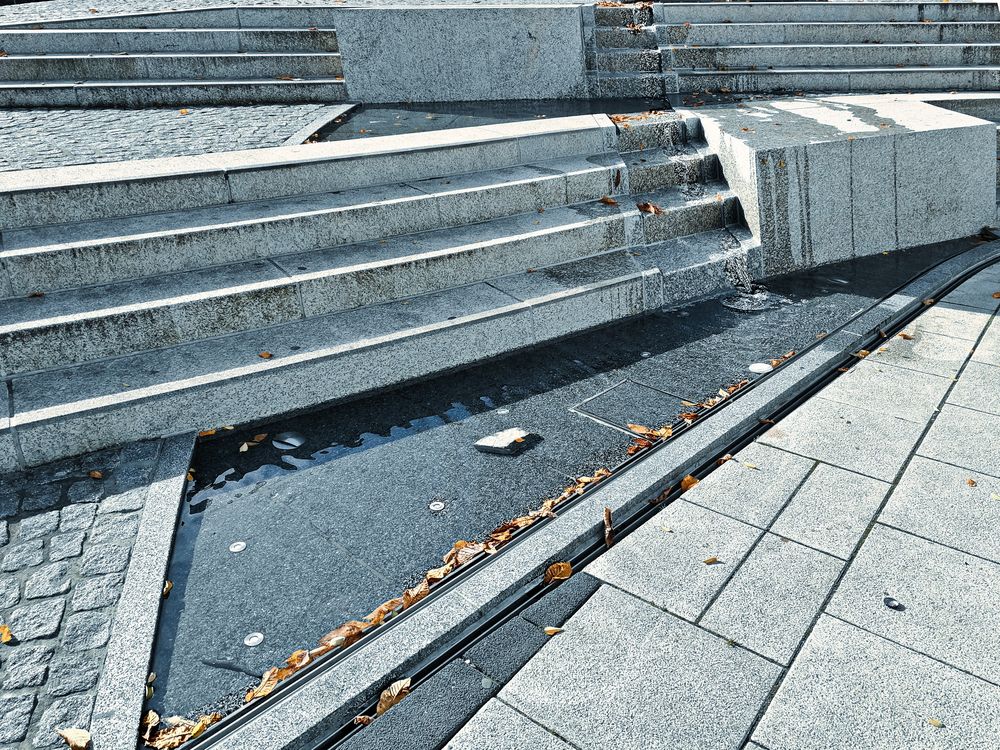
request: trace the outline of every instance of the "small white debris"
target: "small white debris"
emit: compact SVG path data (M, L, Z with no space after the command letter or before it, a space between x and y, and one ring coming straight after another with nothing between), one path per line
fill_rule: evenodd
M750 365L748 369L752 373L759 374L763 374L771 372L774 368L771 364L763 362L758 362Z
M507 429L481 439L474 444L475 448L481 452L505 455L515 455L521 451L530 433L517 427Z

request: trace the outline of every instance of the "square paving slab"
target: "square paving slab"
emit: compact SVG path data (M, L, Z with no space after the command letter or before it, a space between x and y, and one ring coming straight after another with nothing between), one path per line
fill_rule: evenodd
M1000 415L1000 366L970 361L949 396L948 401L953 404L990 413L996 415Z
M1000 479L987 476L915 455L911 461L899 483L893 491L879 519L883 523L1000 563L1000 496Z
M880 363L864 360L848 371L842 374L821 392L820 396L825 399L877 411L882 414L914 422L925 422L936 410L952 382L950 378L924 373Z
M823 615L808 638L753 735L754 740L770 750L966 750L995 747L1000 731L1000 688L958 670L831 617ZM929 724L929 718L943 723L941 729Z
M875 514L889 487L886 483L824 464L820 464L784 510L772 527L773 533L786 537L844 559L849 557Z
M570 750L571 747L555 736L499 700L493 698L445 745L445 750Z
M973 309L963 306L942 302L924 311L905 331L914 334L922 332L941 334L949 338L975 341L979 336L990 319L989 313L982 310Z
M812 460L759 443L751 443L732 460L726 462L684 495L685 500L726 514L756 526L767 527L806 477L815 464Z
M695 620L725 583L760 535L760 530L728 517L679 500L657 515L588 566L586 572L688 620ZM709 565L704 561L714 558L718 561Z
M777 666L743 649L727 645L726 641L622 592L604 586L567 622L565 631L553 637L532 661L502 690L498 697L582 750L620 748L687 750L738 750L780 671Z
M995 626L1000 618L1000 565L891 529L876 525L842 580L827 610L831 614L903 645L991 681L1000 678L1000 630ZM883 601L888 594L906 609L890 609Z
M994 318L978 345L972 359L976 361L1000 366L1000 318Z
M678 396L641 384L626 380L605 392L579 404L577 410L587 413L625 429L632 423L655 428L674 423L681 412L688 410L681 402L690 397Z
M977 274L962 284L943 298L941 302L960 305L990 312L994 312L998 306L997 300L993 298L992 294L1000 289L1000 270L995 266L988 270Z
M841 569L843 561L771 534L766 534L709 609L700 624L733 640L752 650L782 663L787 664L822 606Z
M877 411L877 405L866 408L837 403L820 397L814 397L765 433L759 441L771 445L886 481L891 481L919 438L924 426Z
M972 470L1000 477L1000 455L997 451L997 439L1000 434L1000 416L952 405L946 404L918 448L918 454Z
M898 336L869 355L867 361L876 364L894 365L909 370L943 376L949 378L954 377L968 357L974 343L966 339L921 330L919 323L922 318L903 331L908 335L912 335L913 339L903 339ZM970 311L970 315L981 315L981 313Z

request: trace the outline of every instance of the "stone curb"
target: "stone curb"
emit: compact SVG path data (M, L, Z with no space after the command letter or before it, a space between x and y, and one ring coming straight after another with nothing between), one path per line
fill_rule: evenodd
M305 145L307 139L340 117L349 113L360 105L353 103L338 105L331 105L332 111L328 107L325 113L315 118L284 140L283 146Z
M846 329L862 332L867 337L921 307L924 299L938 296L953 278L971 269L1000 260L1000 242L992 242L970 250L935 267L890 298L788 363L731 403L619 475L598 486L593 492L483 565L473 569L379 635L361 643L355 651L314 676L278 692L258 715L249 715L229 733L206 737L206 746L228 750L256 750L261 747L288 750L307 750L326 734L344 725L393 680L404 676L448 638L472 624L519 589L537 579L550 563L575 557L603 532L603 509L608 506L616 516L623 517L677 483L685 474L707 461L759 423L759 418L776 413L796 394L816 384L831 366L869 340Z
M150 484L131 558L114 620L105 663L98 686L91 726L94 750L134 750L136 746L164 582L171 551L178 512L194 442L193 434L165 438L161 444L159 459Z

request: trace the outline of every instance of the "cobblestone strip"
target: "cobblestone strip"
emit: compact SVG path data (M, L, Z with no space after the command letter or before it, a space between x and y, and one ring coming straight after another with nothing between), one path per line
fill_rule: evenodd
M271 147L301 143L318 128L344 111L344 104L277 104L269 105L139 109L0 109L0 137L5 145L0 155L0 172L105 162L144 159Z
M0 645L0 749L7 750L49 747L63 744L54 731L60 727L88 727L100 675L106 660L112 625L149 491L149 482L160 451L160 441L149 441L59 462L42 468L0 477L0 622L8 625L14 637L10 644Z

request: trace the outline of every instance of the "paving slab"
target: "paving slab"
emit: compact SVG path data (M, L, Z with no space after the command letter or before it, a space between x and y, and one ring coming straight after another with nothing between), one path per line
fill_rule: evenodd
M640 747L679 750L709 747L718 750L742 748L746 734L780 672L776 665L625 593L603 586L568 622L564 632L552 638L500 693L499 698L578 748Z
M943 298L941 302L960 305L989 312L997 311L998 301L992 297L993 293L1000 291L1000 272L995 267L978 274L969 279Z
M659 513L587 567L589 574L684 618L693 621L700 616L713 597L724 585L761 534L760 530L731 518L680 500ZM707 565L705 561L715 557L718 561Z
M952 405L946 404L918 448L917 454L1000 478L1000 457L996 450L996 439L1000 432L1000 416Z
M655 428L674 423L680 413L686 409L682 402L691 398L687 395L674 395L627 379L609 390L580 404L576 408L625 429L629 423L638 424Z
M921 315L903 330L909 334L933 333L956 339L975 341L989 322L990 317L988 312L955 304L941 302L932 306L920 314Z
M918 456L914 456L879 517L880 522L1000 563L1000 536L995 532L1000 526L1000 480Z
M772 534L765 534L700 622L703 626L731 639L755 652L784 664L788 663L819 612L843 565L841 560Z
M850 556L874 516L890 487L887 483L824 464L820 464L774 523L771 530L775 533L844 559Z
M984 681L829 616L822 616L807 640L752 736L754 740L770 750L856 750L863 747L884 750L966 750L993 746L1000 730L1000 688ZM930 725L929 718L943 722L942 729Z
M756 526L766 528L777 515L806 477L815 464L812 460L759 443L752 443L716 470L685 494L686 501L715 510Z
M1000 366L1000 317L996 317L990 324L978 345L972 357L973 361L986 363Z
M548 638L540 627L519 616L512 618L467 650L463 656L481 672L498 684L504 684L543 646Z
M885 481L891 481L919 438L924 426L877 411L834 402L815 396L761 436L760 442L816 459Z
M572 750L570 746L514 709L497 699L492 699L445 745L445 750Z
M877 525L868 537L840 583L827 609L829 613L876 634L991 681L995 681L1000 673L1000 634L995 625L1000 616L1000 565L913 536L904 532ZM882 602L885 596L891 597L906 609L891 609Z
M1000 366L970 361L964 369L960 378L949 395L948 402L954 404L1000 416Z
M829 400L877 411L884 414L913 422L926 422L938 407L953 381L949 378L901 368L888 364L863 360L837 378L820 393L821 397Z
M869 355L867 361L873 363L891 365L919 372L928 373L950 378L955 376L968 357L974 343L966 338L953 337L949 334L942 334L919 330L919 323L914 323L902 332L913 339L905 339L898 336ZM974 315L982 314L975 311L968 311Z

